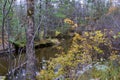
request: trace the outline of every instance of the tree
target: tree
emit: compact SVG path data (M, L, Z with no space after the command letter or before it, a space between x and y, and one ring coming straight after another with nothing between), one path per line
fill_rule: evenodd
M34 42L34 0L26 0L27 4L27 15L28 25L26 31L26 36L27 40L25 41L27 41L26 48L26 57L27 61L26 68L26 74L27 74L26 78L29 80L35 80L35 68L36 62L35 57Z
M7 2L7 0L5 0L4 3L2 13L3 17L2 22L2 41L3 51L5 49L4 40L4 30L5 22L5 18L6 14L5 16L5 10Z

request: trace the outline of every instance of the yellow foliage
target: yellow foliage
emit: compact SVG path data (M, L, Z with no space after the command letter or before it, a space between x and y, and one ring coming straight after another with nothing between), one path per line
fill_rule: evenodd
M62 32L57 31L55 31L55 36L57 36Z
M70 20L72 19L67 18L65 20L64 18L64 23L66 23L70 25L71 25L70 29L73 30L78 27L78 24L74 23L74 21Z
M78 27L77 23L76 25L75 23L71 28L73 29Z
M114 54L113 54L108 58L112 61L118 59L118 55Z
M108 15L112 13L113 13L118 10L118 8L114 6L111 6L109 9L107 14L105 15Z
M80 62L81 63L83 64L86 63L91 63L92 61L92 55L97 55L95 54L103 53L103 51L99 48L99 44L102 43L108 43L108 41L104 38L104 34L100 31L97 31L93 32L85 32L84 35L80 35L76 33L75 32L75 36L72 38L71 45L68 49L67 53L62 49L65 49L60 46L56 48L58 48L58 50L61 50L61 54L56 57L57 58L52 58L50 61L49 59L48 66L47 70L43 70L40 72L40 76L44 76L42 77L40 77L37 79L42 80L48 80L52 79L51 80L61 75L67 75L71 74L69 73L71 70L72 69L76 69L76 68ZM55 74L54 70L58 65L59 67L57 74L56 72ZM45 77L49 78L48 77L51 79L45 79Z
M65 21L64 22L69 24L71 25L75 24L74 23L71 19L67 18L63 20Z
M94 32L86 32L85 31L84 36L89 37L89 39L93 40L94 41L99 43L103 43L105 41L104 34L100 31L96 31Z

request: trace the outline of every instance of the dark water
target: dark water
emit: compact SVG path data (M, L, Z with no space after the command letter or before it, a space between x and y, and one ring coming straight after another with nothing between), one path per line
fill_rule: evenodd
M0 76L5 75L7 73L9 66L8 68L9 63L8 58L7 60L4 56L3 58L0 58Z
M63 50L67 50L68 48L69 45L70 47L70 41L66 40L61 40L61 44L59 45L55 45L50 47L40 48L36 50L35 50L37 62L39 62L37 64L40 69L41 67L41 63L43 59L46 60L50 59L51 58L55 57L55 54L59 54L62 52L56 49L58 48L56 47L61 46L65 49ZM7 72L11 69L17 68L16 67L25 62L25 53L20 52L22 53L16 56L13 57L16 57L12 59L8 59L10 58L5 56L4 57L0 57L0 76L3 76L7 74L5 73L9 73Z
M13 69L19 65L25 62L25 55L23 52L22 54L18 56L14 56L16 57L10 61L9 57L1 57L0 60L0 75L4 75L9 71L10 67L10 65ZM42 62L43 58L44 60L48 60L50 57L54 57L57 52L57 50L55 48L51 47L48 47L46 48L37 49L36 51L36 54L38 65L41 65L38 63Z

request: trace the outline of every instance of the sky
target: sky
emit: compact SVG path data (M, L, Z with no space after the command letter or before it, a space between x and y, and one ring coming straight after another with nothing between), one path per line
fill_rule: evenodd
M25 4L25 1L27 0L16 0L15 3L16 5ZM85 0L74 0L76 1L80 1L81 5L82 3L83 5ZM113 4L117 3L118 0L112 0ZM105 0L108 1L110 0ZM72 1L73 0L71 0L71 1Z
M15 3L16 5L20 5L22 2L22 4L26 1L24 0L16 0Z
M24 3L26 1L24 0L17 0L15 1L16 5L20 5L20 3ZM82 4L84 0L74 0L76 1L80 1ZM72 1L73 0L71 0L71 1Z

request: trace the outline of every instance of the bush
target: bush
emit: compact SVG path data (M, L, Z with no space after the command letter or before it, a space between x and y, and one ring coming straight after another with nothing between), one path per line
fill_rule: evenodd
M61 52L62 53L56 56L58 57L50 59L47 64L48 65L46 70L42 70L40 71L40 75L38 76L37 77L38 80L52 80L60 76L61 75L62 75L66 78L64 79L74 79L76 74L76 70L78 69L78 65L83 64L89 64L93 62L94 61L103 59L105 57L102 55L99 59L99 56L97 55L102 54L111 54L110 52L111 48L111 44L109 40L110 39L105 38L105 34L100 31L97 31L93 32L84 32L83 35L80 35L76 33L75 32L75 36L73 37L71 41L71 45L66 53L65 51L64 53L64 49L61 46L57 47ZM100 44L104 44L102 45L106 46L109 51L109 53L105 53L105 49L104 48L100 48ZM108 57L111 55L107 56Z

